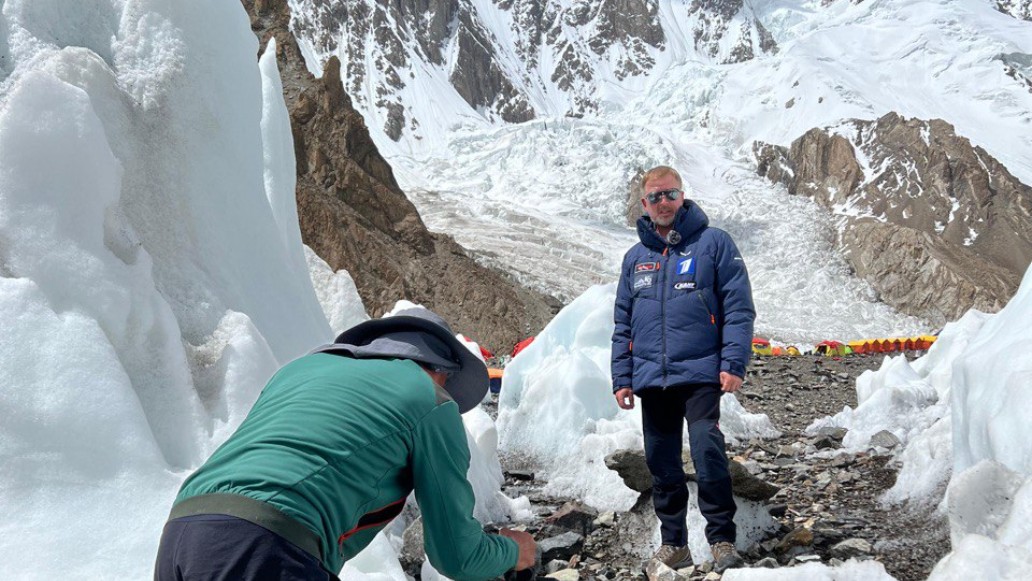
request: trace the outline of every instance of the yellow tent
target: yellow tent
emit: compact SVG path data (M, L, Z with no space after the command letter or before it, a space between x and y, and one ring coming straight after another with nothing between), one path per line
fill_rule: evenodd
M752 352L756 355L771 356L772 352L770 344L768 340L757 337L752 340Z

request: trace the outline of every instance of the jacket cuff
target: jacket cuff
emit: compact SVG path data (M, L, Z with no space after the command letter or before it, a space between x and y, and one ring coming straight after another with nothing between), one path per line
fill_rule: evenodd
M745 367L741 363L727 360L721 361L721 371L727 372L740 378L745 378Z

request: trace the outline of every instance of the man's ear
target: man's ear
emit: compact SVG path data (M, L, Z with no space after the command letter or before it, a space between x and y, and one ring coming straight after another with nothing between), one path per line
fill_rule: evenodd
M641 198L641 202L643 209L646 209L647 207L647 203L645 198Z

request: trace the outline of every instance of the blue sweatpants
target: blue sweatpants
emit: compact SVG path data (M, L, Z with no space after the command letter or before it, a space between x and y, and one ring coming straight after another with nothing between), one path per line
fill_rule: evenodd
M246 520L224 515L205 514L178 518L166 523L159 546L154 575L155 581L338 581L337 577L327 571L316 558L278 535Z
M719 403L722 393L718 384L692 384L644 391L640 395L646 460L653 479L653 502L660 525L663 545L683 546L687 543L686 522L688 494L682 462L683 425L687 419L691 455L698 477L698 504L702 515L707 521L706 536L709 543L735 542L736 530L733 520L736 510L725 448L725 441L718 424L720 415Z

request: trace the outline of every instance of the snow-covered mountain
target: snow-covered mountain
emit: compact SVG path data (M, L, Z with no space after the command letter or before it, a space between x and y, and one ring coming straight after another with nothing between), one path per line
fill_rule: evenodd
M985 150L956 135L952 126L941 120L905 119L891 112L875 121L848 120L837 127L811 129L788 148L754 142L759 172L786 186L790 193L811 197L838 218L838 244L852 267L877 290L886 303L940 325L958 318L972 307L988 312L998 311L1014 294L1032 258L1032 187L1022 184Z
M1027 82L1032 42L1032 24L1017 17L1027 5L983 0L807 0L594 2L457 0L421 3L360 1L343 4L316 0L291 0L294 28L313 72L332 54L343 62L344 85L429 228L448 232L486 263L503 269L525 283L570 299L591 284L614 279L621 255L635 240L624 224L625 203L634 177L649 166L665 162L682 170L690 191L717 225L735 234L750 265L760 312L758 331L787 339L911 332L929 326L878 303L873 289L856 278L832 245L836 225L830 215L757 177L750 149L756 140L784 146L813 127L834 126L846 119L874 120L892 111L907 118L944 119L958 134L988 152L1024 184L1032 183L1032 96Z

